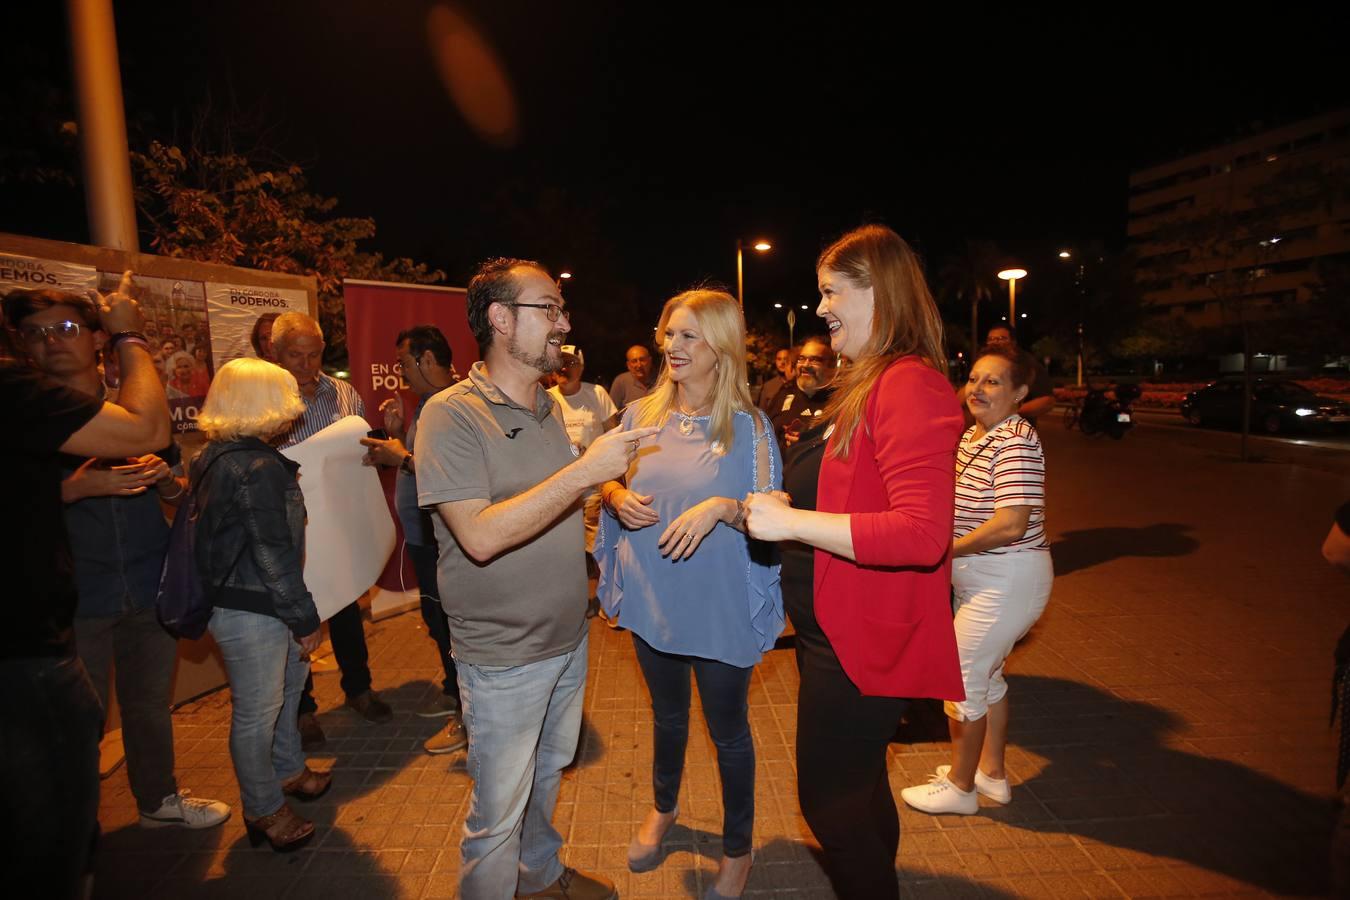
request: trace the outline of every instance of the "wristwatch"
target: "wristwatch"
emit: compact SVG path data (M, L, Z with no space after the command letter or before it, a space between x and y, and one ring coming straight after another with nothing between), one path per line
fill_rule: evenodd
M405 455L400 464L399 467L402 471L412 476L413 472L410 464L413 459L413 453L410 451L406 451Z

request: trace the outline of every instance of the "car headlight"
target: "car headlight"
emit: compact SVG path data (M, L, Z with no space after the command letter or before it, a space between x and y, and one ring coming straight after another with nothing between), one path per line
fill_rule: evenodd
M1308 408L1298 408L1294 410L1296 416L1305 417L1315 414L1315 410Z

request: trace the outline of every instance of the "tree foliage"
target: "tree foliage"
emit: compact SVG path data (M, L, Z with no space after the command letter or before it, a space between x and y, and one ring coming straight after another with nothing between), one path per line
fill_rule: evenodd
M386 259L382 254L362 250L360 244L376 234L372 218L334 216L337 200L309 191L303 168L294 164L268 164L246 154L181 147L152 140L144 152L132 152L136 203L153 252L166 256L316 277L318 287L320 316L327 340L326 362L336 365L346 364L346 328L341 284L344 278L431 284L445 280L444 273L405 257Z
M980 304L989 301L999 292L999 282L997 276L1004 254L995 243L985 240L969 240L960 251L945 258L939 268L937 282L937 298L944 317L950 322L969 322L969 330L961 329L971 343L968 349L973 354L982 338L981 330L987 331L996 319L991 319L981 326L977 319ZM949 353L963 346L956 344L953 330L948 337Z

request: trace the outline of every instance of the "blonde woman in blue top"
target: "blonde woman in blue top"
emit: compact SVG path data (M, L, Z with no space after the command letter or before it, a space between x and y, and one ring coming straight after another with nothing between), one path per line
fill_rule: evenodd
M747 693L753 667L773 644L784 624L778 567L771 548L744 535L744 496L753 491L779 490L782 480L777 448L768 419L752 403L747 388L744 321L737 301L725 292L693 289L666 302L656 333L666 355L659 381L649 396L630 405L623 415L624 429L638 423L662 428L650 446L643 447L623 481L608 482L602 490L605 508L595 554L602 570L598 595L608 615L633 633L638 659L652 697L654 718L653 807L628 850L630 870L647 871L662 863L662 838L675 822L688 733L691 672L698 681L703 710L716 748L723 789L723 860L705 898L740 897L750 872L754 805L754 753L748 721Z

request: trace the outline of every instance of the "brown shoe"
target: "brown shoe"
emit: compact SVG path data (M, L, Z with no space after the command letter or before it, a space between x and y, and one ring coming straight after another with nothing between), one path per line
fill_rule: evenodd
M307 751L312 751L322 748L326 743L326 738L323 731L318 722L315 714L311 712L299 714L298 725L301 736L302 750Z
M541 891L527 894L517 894L517 898L541 898L541 900L617 900L619 894L613 883L601 876L582 872L567 867L557 881Z
M388 704L381 700L373 690L368 690L353 697L348 697L345 702L346 707L357 712L370 722L375 723L381 723L389 721L393 716L393 710Z
M267 841L275 852L290 852L300 848L313 838L315 831L313 823L299 816L284 803L278 811L270 815L251 820L245 818L246 831L251 845L255 847Z
M332 787L332 772L317 772L306 767L300 773L282 784L283 793L307 802L315 800L321 797Z
M424 748L427 753L435 755L454 752L465 748L468 744L467 732L460 716L456 714L450 717L445 727L435 735L424 742Z

